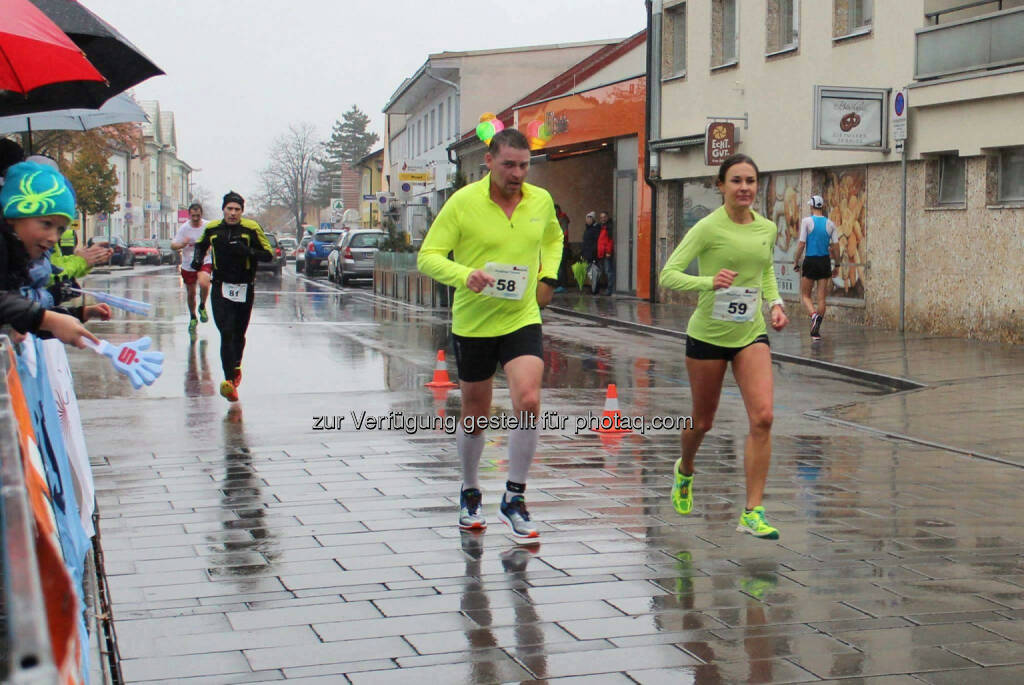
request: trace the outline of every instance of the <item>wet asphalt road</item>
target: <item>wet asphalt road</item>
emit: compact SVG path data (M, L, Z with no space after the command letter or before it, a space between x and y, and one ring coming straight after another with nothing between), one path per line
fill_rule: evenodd
M372 430L354 425L361 415L456 419L459 393L435 396L423 387L448 339L447 315L373 297L367 284L343 288L290 275L259 278L238 405L220 398L219 337L211 320L190 342L180 280L170 267L89 276L87 286L155 303L154 315L89 325L112 343L148 334L168 359L155 385L135 392L100 358L83 351L70 354L95 471L104 545L124 671L128 681L258 682L293 678L299 682L501 682L586 677L585 682L798 682L888 675L881 683L1024 681L1024 541L1013 509L992 503L1013 501L1024 482L1021 470L825 424L803 413L879 397L888 390L793 364L776 364L775 454L765 504L783 539L759 542L733 531L742 498L743 408L736 387L728 381L718 419L698 458L695 513L679 518L668 501L671 465L678 454L678 431L654 431L607 441L577 427L577 418L601 411L607 384L617 383L623 414L648 418L686 416L690 401L680 343L561 316L545 317L546 363L544 408L566 419L565 428L544 429L527 496L542 531L541 545L516 546L493 516L504 479L504 432L491 432L484 456L485 510L492 524L484 536L461 535L454 525L459 477L453 437L442 430ZM493 410L511 411L500 380Z

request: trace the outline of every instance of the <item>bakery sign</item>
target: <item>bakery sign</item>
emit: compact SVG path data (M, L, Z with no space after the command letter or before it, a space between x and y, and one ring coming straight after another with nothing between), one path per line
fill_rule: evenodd
M736 152L735 124L728 122L710 121L707 126L705 140L706 165L711 166L719 166L728 157Z
M815 107L814 148L821 149L883 150L888 137L885 129L888 93L888 89L842 88L816 86L814 102Z

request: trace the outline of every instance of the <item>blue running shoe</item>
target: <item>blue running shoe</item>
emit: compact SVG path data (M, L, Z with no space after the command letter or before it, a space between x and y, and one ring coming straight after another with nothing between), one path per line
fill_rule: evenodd
M486 522L481 510L482 492L474 487L460 491L460 505L459 528L463 530L484 530L486 527Z
M509 502L503 496L499 509L498 517L500 521L509 527L513 536L519 538L530 539L539 537L539 533L532 523L525 504L525 498L520 495L514 495Z

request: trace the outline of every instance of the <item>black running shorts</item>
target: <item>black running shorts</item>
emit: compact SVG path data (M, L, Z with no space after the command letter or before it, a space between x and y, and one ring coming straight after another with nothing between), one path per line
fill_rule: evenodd
M499 363L504 367L507 362L519 356L530 355L543 358L541 324L531 324L503 336L491 337L465 337L453 334L459 380L469 382L479 382L492 378Z
M804 258L801 271L802 277L814 280L821 280L831 278L832 271L831 264L831 260L829 256L813 257L809 256Z
M686 357L701 360L719 360L732 361L740 351L752 345L762 343L770 347L768 335L762 334L746 345L739 347L724 347L709 343L687 336L686 343Z

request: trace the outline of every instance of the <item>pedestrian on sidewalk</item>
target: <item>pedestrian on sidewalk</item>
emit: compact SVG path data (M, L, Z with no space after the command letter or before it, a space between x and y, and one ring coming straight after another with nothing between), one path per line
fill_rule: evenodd
M819 195L813 195L808 202L811 208L812 215L803 219L800 226L799 241L794 261L794 268L801 272L801 300L810 317L810 335L813 340L820 340L820 329L826 309L826 298L829 288L830 279L837 275L839 259L838 250L838 231L836 225L824 216L824 199ZM818 287L816 308L813 301L813 289ZM801 266L801 257L806 251L806 255Z
M242 378L242 358L246 341L245 337L253 306L256 263L272 261L273 257L272 249L260 225L256 222L242 217L244 199L237 192L229 191L222 199L223 218L209 223L194 248L191 269L197 272L202 269L208 249L212 254L212 270L211 302L214 321L221 335L220 355L225 380L221 383L220 394L232 403L238 401L238 388Z
M770 463L773 414L773 385L770 346L761 304L768 301L772 328L780 331L788 322L774 273L773 252L778 226L751 210L757 198L758 170L752 158L738 153L727 158L719 168L717 186L723 197L723 205L693 226L670 257L660 276L660 286L679 291L700 291L698 305L687 325L686 364L693 401L692 428L681 431L681 458L675 462L671 500L676 511L684 516L692 511L695 456L714 419L717 410L726 369L730 362L748 414L749 432L745 445L746 502L736 529L759 538L779 539L779 531L767 523L762 502ZM684 271L694 259L698 259L699 275L694 277Z
M541 384L544 367L540 309L551 300L564 242L551 197L543 188L525 183L530 164L530 144L522 132L509 128L494 135L484 156L490 174L458 190L442 208L421 246L418 258L419 271L456 289L452 313L452 328L461 392L462 426L457 431L456 442L462 470L458 526L464 530L482 530L487 526L481 507L479 464L485 441L482 424L490 415L494 376L498 363L505 370L515 416L527 419L509 430L508 445L509 468L506 489L499 506L498 516L516 538L536 538L539 534L528 512L524 497L528 473L538 442L537 418L540 412Z
M597 292L600 270L597 261L598 243L600 228L596 222L597 215L593 210L585 214L585 225L582 240L581 254L588 267L587 272L591 282L591 290L593 294Z
M612 225L607 211L602 211L599 216L598 226L599 230L597 244L597 258L602 272L606 279L606 295L613 295L615 283L615 268L614 245ZM594 283L594 294L598 289Z
M208 223L203 220L203 209L201 203L193 202L188 208L189 220L181 224L171 244L172 249L181 251L182 255L180 270L182 280L186 288L188 309L190 317L188 328L190 334L194 334L199 320L205 323L209 320L206 305L210 289L212 270L212 256L207 254L200 269L195 271L191 266L196 242L201 238ZM197 283L200 294L197 319L196 294Z
M573 281L573 276L571 270L571 252L569 246L569 229L570 219L567 213L564 212L560 205L556 203L555 205L556 217L560 225L563 236L563 241L562 256L559 268L558 285L555 289L554 293L562 293L566 292L567 288Z

